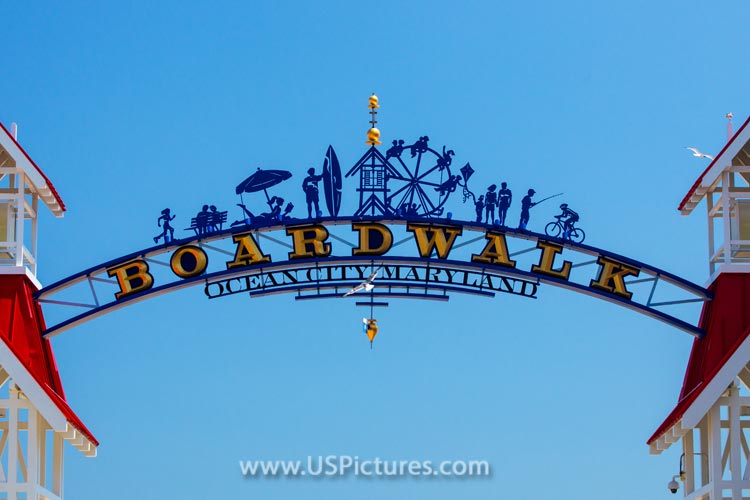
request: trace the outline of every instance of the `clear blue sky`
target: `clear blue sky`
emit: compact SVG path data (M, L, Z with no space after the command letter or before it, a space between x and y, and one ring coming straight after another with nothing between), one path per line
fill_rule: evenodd
M159 211L167 205L185 216L205 203L234 204L233 185L260 165L300 172L321 162L327 144L334 144L345 169L364 152L367 95L380 95L383 140L428 135L476 167L478 186L506 180L517 193L528 185L540 192L562 192L581 215L591 244L653 264L703 285L707 277L706 225L702 209L686 219L675 210L680 200L706 164L683 149L690 145L715 154L725 142L725 112L734 111L738 125L750 112L746 82L750 77L741 23L750 13L747 1L719 2L359 2L98 2L5 2L0 8L3 25L3 76L0 80L0 121L20 124L20 141L55 184L70 209L62 221L45 214L41 224L40 279L47 284L92 265L150 245ZM336 499L575 498L579 500L671 497L665 484L678 469L678 450L651 458L645 441L671 409L678 395L692 337L612 304L545 286L538 299L453 297L448 305L397 301L381 317L382 331L371 353L359 330L361 311L335 301L300 303L285 295L252 302L241 296L208 302L197 287L109 314L53 339L69 402L102 443L96 460L67 449L66 496L80 500L109 499L217 498ZM245 458L296 458L333 452L368 457L432 459L486 458L493 464L494 477L482 480L245 480L236 462Z

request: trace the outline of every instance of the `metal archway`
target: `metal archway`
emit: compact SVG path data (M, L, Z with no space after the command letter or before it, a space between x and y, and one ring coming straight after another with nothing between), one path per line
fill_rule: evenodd
M710 301L711 293L702 287L650 265L602 249L523 230L514 230L494 225L448 219L346 218L320 218L316 219L228 229L147 248L89 268L41 289L34 298L44 305L48 326L43 336L50 337L109 312L167 292L200 285L209 299L245 292L252 298L281 293L294 294L296 300L340 297L376 269L383 268L372 297L447 300L453 292L490 297L504 293L536 299L541 285L551 285L605 300L666 323L701 338L704 332L683 314L674 311L682 304Z

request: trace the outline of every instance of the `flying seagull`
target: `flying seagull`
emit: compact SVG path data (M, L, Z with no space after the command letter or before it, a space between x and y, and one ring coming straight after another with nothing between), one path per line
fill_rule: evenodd
M690 147L685 148L693 152L693 156L701 158L707 158L714 161L714 157L703 153L697 149Z
M380 268L376 269L366 280L359 284L343 295L345 297L349 296L363 289L369 292L376 286L372 284L374 280L377 276L379 272Z

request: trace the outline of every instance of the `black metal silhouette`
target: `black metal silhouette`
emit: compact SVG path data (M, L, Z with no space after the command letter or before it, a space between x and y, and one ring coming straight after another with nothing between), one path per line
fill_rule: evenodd
M168 244L169 242L174 240L174 229L170 223L176 216L171 214L170 208L166 208L161 211L161 216L157 219L158 226L162 228L162 233L153 238L154 243L158 243L159 239L164 239L164 244Z
M415 203L411 203L411 204L407 206L406 210L405 215L409 217L414 217L419 215L418 209L421 207Z
M312 207L315 206L315 216L319 217L321 213L319 206L319 192L317 184L323 179L323 175L315 175L315 171L314 167L307 170L308 176L303 181L302 188L306 195L306 199L308 212L308 218L312 218Z
M467 203L466 202L470 196L476 205L476 198L474 194L468 187L468 181L475 171L467 161L465 166L460 169L460 171L464 181L463 188L463 203ZM479 219L478 222L482 222Z
M209 206L204 204L201 211L197 214L196 219L196 225L198 229L199 234L204 234L207 230L209 215L210 217Z
M538 204L539 204L552 198L563 195L565 193L557 193L559 194L552 195L542 199L535 203Z
M208 205L203 205L202 210L198 213L194 219L195 223L196 231L198 235L202 235L206 233L209 224L209 220L210 214Z
M439 192L441 196L447 195L447 194L455 192L458 186L464 186L461 183L461 177L458 175L454 175L433 190Z
M282 214L281 215L281 220L287 220L291 218L289 214L290 214L294 207L293 203L289 202L286 206ZM282 201L283 203L283 199L281 199Z
M373 145L347 173L345 178L359 172L360 182L358 190L360 195L359 206L354 215L358 216L393 215L397 210L390 207L387 200L388 191L387 184L388 178L401 177L399 173L379 151Z
M227 219L227 211L219 212L215 205L210 205L210 213L208 223L208 232L215 232L221 230L223 226Z
M480 195L479 199L475 202L476 218L476 222L481 223L482 221L484 210L484 195Z
M446 148L447 147L443 146L442 151L442 155L438 157L437 161L437 165L440 170L449 167L452 163L452 158L455 154L453 150L448 150L446 153Z
M267 201L267 203L272 211L259 214L257 216L250 212L244 204L237 204L243 211L247 215L246 219L233 222L232 226L247 224L251 224L255 225L260 224L265 224L282 221L284 217L290 212L293 206L290 202L287 206L282 216L282 206L284 202L284 198L274 196Z
M536 193L533 189L529 189L526 196L522 200L521 206L522 205L520 218L519 225L519 229L526 230L529 220L530 216L529 209L539 203L535 203L531 201L531 197Z
M219 211L215 205L204 205L199 213L191 219L191 226L184 229L194 231L196 235L202 235L219 231L223 228L223 224L227 222L227 211Z
M280 205L284 202L283 198L277 197L270 198L266 190L292 177L291 173L287 171L277 170L263 170L259 168L255 172L236 187L235 192L240 195L241 203L236 204L242 208L247 217L246 219L234 221L231 226L261 222L269 222L275 220L280 220L281 209ZM242 193L253 193L253 192L263 191L267 199L266 203L271 207L271 212L262 214L255 216L246 208ZM286 217L294 206L290 203L284 214Z
M334 217L338 216L341 204L342 190L342 178L341 171L338 159L333 148L329 145L324 161L323 170L323 183L327 209L330 216Z
M511 190L507 189L507 183L502 181L500 190L498 193L498 220L500 226L505 226L506 219L508 208L510 207L512 200L512 194Z
M497 201L496 185L494 184L489 186L487 191L485 195L484 206L485 204L485 223L491 224L494 223L495 217L495 208Z
M546 234L551 237L558 238L562 235L562 239L566 239L578 243L582 243L585 239L585 232L580 227L574 227L568 231L567 236L565 236L564 229L564 222L561 222L558 218L558 220L548 223L544 230ZM560 216L554 216L557 218Z
M468 187L468 181L475 172L468 162L460 170L460 175L450 173L455 152L442 145L442 154L429 147L429 137L424 135L410 145L406 145L404 140L394 140L384 156L375 146L371 147L347 173L346 177L359 173L360 185L357 190L360 194L359 206L353 216L396 216L410 218L442 217L448 197L461 186L464 204L471 197L476 215L476 222L506 226L513 195L506 182L502 182L500 191L495 183L488 187L485 195L477 197ZM267 190L292 177L291 172L280 170L259 169L235 187L235 191L240 197L244 218L230 225L274 223L290 219L294 206L290 201L284 209L284 199L277 196L270 197ZM308 218L321 217L319 183L323 181L328 214L337 218L341 202L342 180L339 162L333 149L329 144L320 175L315 173L315 168L309 168L302 184L308 210ZM215 206L203 205L201 210L192 220L188 230L193 230L199 236L221 230L227 221L227 212L219 212ZM264 192L270 210L256 215L248 209L243 198L243 193ZM522 200L519 229L525 230L529 222L531 208L548 199L562 194L557 194L536 202L531 200L536 191L530 188ZM153 240L162 239L166 242L173 240L174 229L169 222L175 218L166 208L157 222L161 228L164 221L163 232ZM577 217L569 215L558 218L562 238L583 238L574 232ZM415 164L410 167L406 165L403 153L407 148ZM550 223L550 231L554 231L554 223ZM447 218L453 218L452 212L448 212ZM427 162L432 154L435 160ZM495 220L495 208L499 216Z
M410 145L411 157L413 158L416 156L426 152L430 149L428 146L429 136L421 136L411 147Z
M454 152L443 146L441 154L428 146L429 136L421 136L413 145L404 147L401 140L397 141L389 151L393 150L390 159L396 167L397 171L386 178L390 183L386 198L387 207L394 213L411 217L439 217L443 215L445 204L451 194L460 186L465 187L460 175L452 175L451 168ZM399 154L399 148L410 149L411 159ZM473 172L472 168L467 164L469 177ZM427 163L434 156L434 164Z
M399 158L405 148L404 145L404 140L393 140L392 143L393 145L386 152L386 159L393 158L391 157Z
M575 224L580 218L579 214L571 209L565 202L559 206L563 213L554 217L558 220L548 223L545 227L545 233L552 237L560 237L565 240L570 240L581 244L585 238L585 232L580 228L575 227Z
M374 146L347 172L346 177L359 173L360 183L358 190L361 198L355 216L397 215L412 218L442 216L445 204L451 193L455 192L459 186L463 187L465 198L467 194L465 182L474 170L467 164L462 171L464 184L460 175L452 175L451 166L455 152L443 146L442 154L429 147L429 136L420 136L414 144L406 146L404 140L393 140L384 157ZM402 154L408 148L414 165L408 167ZM430 167L425 169L426 161L433 154L436 162Z
M289 171L275 170L263 170L259 167L257 171L250 176L237 186L235 190L242 198L242 193L248 193L264 191L267 200L270 200L267 189L280 183L288 179L293 175Z

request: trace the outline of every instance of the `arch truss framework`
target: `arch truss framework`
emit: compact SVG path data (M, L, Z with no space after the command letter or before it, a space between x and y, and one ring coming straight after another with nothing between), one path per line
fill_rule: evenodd
M35 297L44 307L48 325L43 335L51 337L85 321L152 296L196 285L211 299L241 293L253 298L282 293L293 294L296 300L338 298L376 270L379 274L373 295L381 297L447 300L453 292L490 297L507 293L536 299L543 285L553 285L615 303L664 322L700 337L704 331L696 325L694 304L711 300L710 291L655 267L604 250L529 232L446 219L425 221L365 219L320 219L290 226L280 225L225 231L148 248L88 269L44 288Z

